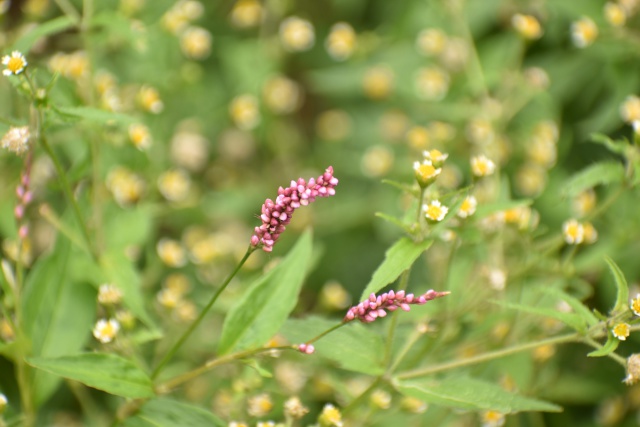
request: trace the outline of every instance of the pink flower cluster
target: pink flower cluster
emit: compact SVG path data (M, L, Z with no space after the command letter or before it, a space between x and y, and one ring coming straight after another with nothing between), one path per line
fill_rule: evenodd
M423 305L428 301L450 294L450 291L440 292L432 290L427 291L426 293L417 297L412 294L405 294L405 291L394 292L392 289L390 292L377 296L372 293L368 299L350 308L344 318L344 322L352 321L356 318L365 323L370 323L381 317L385 317L388 311L394 311L399 308L405 311L409 311L411 304Z
M267 199L263 205L261 217L262 225L256 228L250 242L253 247L261 246L265 252L271 252L279 236L289 223L295 210L301 206L305 206L312 202L318 197L327 197L335 194L335 187L338 183L338 179L333 176L333 169L330 165L324 173L316 179L311 178L308 183L302 178L291 182L290 186L286 188L279 187L276 200Z

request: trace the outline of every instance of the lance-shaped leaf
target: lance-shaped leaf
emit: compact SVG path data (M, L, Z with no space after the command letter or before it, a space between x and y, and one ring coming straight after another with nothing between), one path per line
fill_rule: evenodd
M151 399L143 405L135 415L127 419L120 425L123 427L174 427L178 426L201 427L224 427L228 424L211 413L199 407L165 398Z
M614 278L615 284L617 288L617 296L615 305L612 311L615 313L619 313L624 311L628 308L629 300L629 294L628 285L626 279L624 275L616 263L609 257L604 257Z
M575 175L564 185L563 190L564 195L568 197L574 197L583 191L600 184L610 184L623 181L624 175L624 168L621 163L612 161L605 161L591 165Z
M428 403L452 408L468 410L494 410L506 414L527 411L537 411L556 412L561 411L561 407L548 402L511 393L495 384L472 378L455 377L441 380L426 379L401 381L396 384L396 388L405 395L417 398Z
M364 325L356 322L351 322L328 334L314 344L316 350L315 355L329 359L335 362L344 369L371 375L381 375L384 371L383 357L384 353L384 344L380 335ZM316 317L310 317L305 319L291 319L287 321L280 332L292 343L302 343L335 326L337 322Z
M117 355L104 353L80 353L82 354L64 356L56 358L33 358L27 359L27 363L34 367L59 376L80 382L90 387L102 390L108 393L129 398L142 398L155 396L153 385L148 375L132 362Z
M310 264L312 252L312 238L311 233L307 231L301 237L285 258L272 270L254 282L236 305L231 310L225 320L219 345L220 354L264 344L278 331L296 305L299 292Z
M415 242L404 236L386 251L384 260L374 273L372 278L365 288L360 299L364 300L372 293L376 293L385 286L394 281L406 270L410 267L421 254L430 247L433 242L432 240L427 240L420 242Z

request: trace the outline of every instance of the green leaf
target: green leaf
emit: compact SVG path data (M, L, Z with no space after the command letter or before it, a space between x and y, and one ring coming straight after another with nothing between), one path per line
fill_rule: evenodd
M404 223L399 219L389 215L379 212L375 212L375 216L380 218L395 225L401 229L406 233L408 234L412 234L411 226L408 225Z
M597 133L595 133L590 136L592 141L603 145L613 152L621 155L625 155L629 146L628 141L617 141L613 140L606 135Z
M219 352L223 354L233 350L238 350L261 345L271 338L280 328L296 305L299 292L305 278L312 254L312 238L311 233L307 231L301 237L285 258L272 270L254 282L240 300L230 311L225 319L219 345Z
M116 123L124 125L130 125L136 121L130 116L124 114L116 113L91 107L82 107L57 107L54 111L63 116L106 124Z
M609 257L605 257L605 261L606 261L613 276L617 289L617 293L616 302L614 307L612 311L616 313L622 312L628 309L629 299L629 294L628 285L625 276L615 262Z
M172 399L165 398L151 399L143 405L135 415L127 419L120 425L123 427L173 427L178 426L201 427L224 427L228 424L209 412L199 407L179 402Z
M599 319L593 314L593 312L580 301L572 296L559 289L550 287L539 288L542 293L556 297L567 303L575 312L578 315L583 318L587 325L593 326L599 323Z
M351 322L333 331L314 344L316 350L314 355L326 358L335 362L344 369L371 375L381 375L384 371L384 344L380 335L366 326L356 322ZM292 343L302 343L335 326L337 322L317 317L311 317L304 319L289 319L279 332Z
M152 224L150 208L139 205L133 208L124 210L112 204L107 211L105 222L105 227L106 231L105 236L107 247L111 249L123 249L131 245L139 245L145 242L150 233Z
M567 313L559 311L555 308L537 307L521 304L498 301L494 301L494 303L507 308L551 318L557 319L578 332L582 332L586 331L586 323L582 317L574 313Z
M360 300L364 300L372 293L376 293L385 286L394 281L406 270L410 267L420 255L430 247L433 242L432 240L427 240L420 242L416 242L404 236L386 251L384 260L374 273L372 278L365 288L361 296Z
M27 54L35 43L41 38L46 36L64 31L75 26L75 22L70 18L66 16L60 16L44 23L34 26L32 30L25 33L14 43L11 50L17 50L25 54Z
M592 165L588 167L576 174L567 182L563 188L563 195L567 197L574 197L583 191L598 185L606 185L621 182L624 178L624 168L621 163L613 161L603 161Z
M34 367L56 375L80 382L90 387L102 390L108 393L129 398L145 398L154 396L153 384L147 374L130 361L114 354L100 353L80 353L82 354L71 355L54 358L27 358L27 363Z
M69 274L76 259L72 251L70 242L60 236L55 248L51 255L39 260L27 277L23 298L24 327L32 343L31 355L38 357L54 357L79 351L89 338L92 325L95 320L96 304L96 290L88 283L76 280ZM43 372L37 372L33 379L33 388L36 394L36 404L44 403L56 389L60 382L59 378Z
M145 307L141 289L140 278L131 261L120 251L113 250L104 254L100 261L100 270L103 277L103 282L111 283L115 285L122 291L124 304L128 307L135 316L141 320L148 326L155 330L154 324Z
M620 342L621 341L610 333L605 344L600 348L587 354L588 357L601 357L606 356L610 354L616 350Z
M399 382L396 387L401 393L432 404L459 409L470 410L494 410L506 414L527 411L534 411L557 412L561 411L561 407L551 403L511 393L497 385L476 379L455 377L438 381L427 379L404 381Z

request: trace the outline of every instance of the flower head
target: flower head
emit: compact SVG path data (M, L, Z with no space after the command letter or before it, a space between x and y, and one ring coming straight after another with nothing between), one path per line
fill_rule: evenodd
M473 196L467 196L461 205L457 214L460 218L466 218L474 214L477 206L477 199Z
M413 167L414 169L415 177L419 184L421 188L425 188L434 182L439 174L441 173L442 169L434 167L431 161L427 160L422 161L424 162L415 162Z
M98 297L98 302L103 305L114 305L119 304L122 299L122 292L116 285L106 283L99 286L99 290Z
M255 227L251 242L253 247L261 246L264 251L271 252L275 243L290 221L295 210L301 206L305 206L312 202L318 197L328 197L335 194L335 188L339 180L333 176L333 169L330 165L317 179L311 178L308 182L301 178L296 181L292 181L288 188L279 187L276 200L267 199L263 205L261 214L262 226Z
M393 89L394 81L394 74L392 70L386 66L382 65L373 67L366 71L363 82L364 91L367 97L376 100L380 100L388 97Z
M2 71L5 76L15 75L19 74L24 71L28 64L26 59L22 53L18 51L13 51L10 55L6 55L2 57L2 63L6 68Z
M233 7L230 16L231 21L234 26L240 28L248 28L256 26L262 18L263 10L261 3L257 0L238 0Z
M249 398L247 407L247 411L250 416L257 417L263 417L267 415L273 408L273 402L269 394L265 393L260 394Z
M640 316L640 293L638 293L635 298L631 299L630 304L630 308L636 316Z
M132 143L135 147L141 151L145 151L151 146L152 140L150 132L147 126L142 124L136 123L131 125L130 125L128 130L130 139Z
M419 69L415 76L415 85L418 96L422 99L430 101L438 101L443 99L449 90L450 78L448 73L438 67L431 66Z
M598 28L594 22L594 21L587 17L582 17L581 19L572 23L571 28L571 35L573 43L579 48L584 48L590 45L594 42L598 35Z
M531 15L515 14L512 18L511 22L516 31L523 37L526 39L532 40L539 39L543 35L543 31L540 23L537 18Z
M433 200L431 203L423 205L423 211L425 212L425 216L428 220L436 222L442 221L448 212L448 208L440 203L441 202L437 200Z
M308 21L295 16L291 16L282 21L279 30L280 40L285 50L291 52L300 52L309 50L315 44L315 34L313 25Z
M7 406L8 402L8 400L4 394L0 393L0 415L4 412Z
M342 420L342 416L340 410L331 404L326 404L318 418L319 425L322 427L343 427L344 424Z
M626 371L627 369L627 377L623 380L625 384L630 385L635 384L640 381L640 354L633 354L628 357Z
M297 396L293 396L285 401L284 406L284 410L286 418L296 419L300 419L310 411L305 407Z
M356 47L357 37L355 32L351 25L344 22L340 22L333 25L327 38L325 43L325 47L332 58L338 61L343 61L351 57Z
M626 323L621 322L616 324L615 324L611 331L615 337L622 341L625 341L626 339L630 334L630 325Z
M495 170L495 163L489 159L484 155L479 155L471 158L471 169L473 174L477 177L483 177L488 176L493 174Z
M118 321L114 319L100 319L96 324L93 330L93 334L96 339L102 343L108 343L112 341L115 337L120 329L120 325Z
M138 101L143 108L147 111L156 114L160 113L164 109L164 105L160 97L159 93L157 89L153 87L144 85L146 86L141 87L138 96Z
M249 94L245 94L235 97L231 102L229 108L230 115L237 127L243 130L250 130L255 128L260 122L261 118L257 98L254 96Z
M443 153L435 148L431 150L427 150L423 151L423 155L425 159L430 161L435 167L441 167L442 165L448 157L448 153Z
M3 148L15 153L19 155L27 151L29 147L30 137L30 132L28 126L23 126L21 127L10 127L9 131L3 136L0 143Z
M500 427L504 425L505 421L505 415L499 411L489 410L482 413L481 416L482 423L482 427Z
M191 181L189 175L184 170L178 169L172 169L161 174L158 179L157 183L159 191L167 200L175 202L183 201L188 196L191 185Z
M204 59L208 57L211 51L212 39L211 33L207 30L201 27L191 26L186 29L180 36L180 46L183 53L187 58L198 60Z
M315 351L315 347L311 344L302 343L297 346L298 351L305 354L313 354Z
M625 122L631 124L640 121L640 97L633 95L629 95L621 105L619 110L622 118Z
M265 84L263 88L263 97L266 105L276 114L288 114L293 112L301 106L302 102L302 91L299 84L289 78L282 76L276 76L269 79Z
M615 27L619 27L624 26L627 18L627 13L625 9L622 5L615 3L611 2L607 2L604 7L604 12L605 18L609 24Z
M368 299L349 309L343 320L345 322L351 321L357 319L364 323L370 323L381 317L385 317L388 311L394 311L399 308L405 311L409 311L412 304L422 305L429 301L449 294L449 292L438 292L431 289L424 294L419 296L412 294L406 294L404 290L396 292L392 291L377 296L372 293Z
M416 48L421 55L428 56L437 56L443 52L447 43L447 37L445 33L439 29L432 28L423 30L419 33L416 39Z
M161 260L170 267L179 268L187 264L187 255L184 248L180 242L167 238L162 238L157 244L156 249Z
M571 219L563 223L563 233L565 241L569 244L579 244L583 242L584 238L584 226L574 219Z

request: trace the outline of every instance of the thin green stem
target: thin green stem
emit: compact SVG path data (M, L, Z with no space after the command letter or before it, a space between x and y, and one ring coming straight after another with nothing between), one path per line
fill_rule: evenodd
M342 411L344 415L345 414L360 406L361 402L379 385L382 380L382 377L377 377L368 388L364 391L357 397L348 404L344 406Z
M259 354L276 350L295 350L296 348L292 346L282 346L280 347L266 347L242 351L230 354L222 357L209 360L203 365L197 368L175 377L163 383L156 387L157 394L166 394L178 386L209 371L218 366Z
M255 248L250 245L244 256L236 267L212 297L208 303L189 327L169 350L152 373L152 379L155 379L161 372L164 367L193 332L202 321L210 309L230 282L235 276L255 249Z
M40 140L42 146L52 160L65 195L72 207L72 211L77 221L89 252L95 260L100 259L92 244L88 228L85 222L78 204L74 197L64 169L59 159L45 137L42 134Z
M388 368L387 371L391 373L394 372L397 367L402 361L421 336L425 335L416 329L413 334L405 342L403 346L397 355L395 359Z
M81 25L82 21L82 17L72 4L67 0L55 0L55 2L62 11L66 15L74 21L77 25Z
M464 359L447 362L403 373L397 375L397 379L407 379L421 377L462 367L469 366L497 359L518 353L531 350L544 345L553 345L572 342L578 342L583 341L583 337L576 333L570 333L564 335L518 345L495 351L489 352L472 357Z
M94 6L94 0L83 0L83 4L82 15L80 23L80 28L83 33L86 33L90 27L90 22L93 16Z
M311 344L319 340L326 335L332 332L349 323L348 321L344 321L334 326L323 332L317 336L305 342L305 344Z

